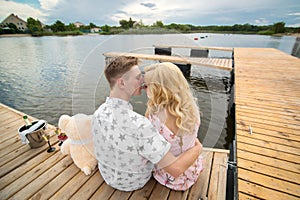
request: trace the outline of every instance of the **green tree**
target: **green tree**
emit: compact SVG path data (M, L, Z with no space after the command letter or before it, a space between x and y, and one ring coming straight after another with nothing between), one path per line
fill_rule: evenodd
M58 20L51 26L52 31L55 32L64 32L66 29L65 24Z
M164 28L164 25L162 21L155 21L157 22L153 23L153 26L156 27Z
M28 28L30 33L33 34L37 32L42 32L43 30L41 23L39 20L36 20L30 17L27 20L27 28Z
M91 23L89 24L90 28L96 28L97 26L95 24Z
M106 33L110 32L111 27L106 24L105 25L101 27L102 31L106 32Z
M16 25L12 23L9 23L8 26L11 30L13 30L14 33L18 33L19 31Z
M18 33L21 31L19 30L18 30L17 26L15 24L11 23L7 24L6 23L6 27L11 28L9 30L5 30L6 33L13 34Z
M130 28L129 27L129 24L127 20L120 20L119 22L121 26L121 28L126 29Z
M70 23L67 27L66 25L66 30L69 31L76 31L77 29L77 27L72 23Z
M285 23L283 22L276 22L278 23L274 23L273 26L273 30L275 34L278 33L284 33L285 31Z
M136 22L132 20L130 16L128 23L129 28L133 28L133 24Z

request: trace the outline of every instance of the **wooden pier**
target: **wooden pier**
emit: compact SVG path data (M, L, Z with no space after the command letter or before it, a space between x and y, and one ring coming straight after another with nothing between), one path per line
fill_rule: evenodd
M108 53L104 53L104 56L108 58L120 56L128 56L136 57L143 60L157 60L165 62L170 62L186 64L197 65L209 67L226 70L232 70L232 59L230 58L213 58L193 57L186 57L162 55L144 54L137 53L133 53L127 52L129 53L121 52L106 52Z
M269 48L234 48L234 69L235 79L234 94L236 126L237 184L237 195L239 199L300 199L300 63L300 59L289 55L278 50ZM46 153L48 145L35 149L30 149L29 145L23 145L20 140L17 131L19 127L23 125L22 113L0 103L0 199L148 199L221 199L225 199L226 187L226 175L228 154L228 150L205 149L203 153L205 160L205 169L196 184L186 192L178 192L170 190L151 179L144 188L133 192L121 192L110 187L103 180L97 169L91 176L85 176L74 164L69 156L64 156L60 153L57 139L53 132L55 127L50 125L48 131L53 135L51 141L57 149L54 153ZM172 62L174 56L164 56ZM161 59L160 55L152 55L156 57Z
M156 48L183 48L194 49L198 49L203 50L201 49L210 50L227 51L232 52L233 50L233 48L229 47L220 47L204 46L192 46L176 45L171 45L159 44L155 44L157 45L152 45Z
M234 52L235 72L235 89L236 123L237 153L238 193L239 199L280 199L285 200L300 199L300 89L300 59L287 54L275 49L265 48L235 48Z
M219 199L225 199L226 191L226 178L228 154L228 150L214 149L204 149L203 154L205 161L205 168L195 185L185 192L174 191L167 188L158 183L152 178L142 189L132 192L122 192L114 189L106 184L100 175L99 170L95 170L90 176L85 176L75 165L69 156L65 156L60 153L57 138L54 133L55 127L49 124L47 130L52 136L50 140L53 145L57 150L52 153L47 153L48 144L36 149L30 149L29 145L22 144L19 138L18 132L18 128L23 125L22 113L6 106L0 103L0 183L0 199L35 199L97 199L101 200L112 199L124 200L122 199L137 200L143 199L178 200ZM30 120L37 120L33 118L29 116Z

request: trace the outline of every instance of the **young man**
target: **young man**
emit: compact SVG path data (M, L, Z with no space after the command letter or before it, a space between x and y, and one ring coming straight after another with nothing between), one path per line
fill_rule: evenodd
M195 147L176 158L169 152L170 145L158 132L147 118L133 111L132 105L128 102L132 96L141 94L143 79L141 72L138 67L138 62L137 58L131 57L125 57L121 56L114 59L105 69L105 75L109 83L111 91L105 102L95 111L93 119L93 128L95 151L98 162L98 166L101 174L106 183L117 189L125 191L130 191L138 189L144 186L150 178L155 164L169 172L172 176L177 177L187 169L198 157L202 149L201 143L197 140Z

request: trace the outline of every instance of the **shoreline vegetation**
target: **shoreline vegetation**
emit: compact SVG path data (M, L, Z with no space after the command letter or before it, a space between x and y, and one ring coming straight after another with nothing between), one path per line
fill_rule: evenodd
M148 35L155 34L189 34L197 33L202 34L200 33L211 34L209 33L216 34L229 34L227 35L234 34L243 34L248 35L246 34L253 35L262 35L262 34L243 32L213 32L215 31L191 32L183 33L176 31L163 31L159 30L153 31L155 30L149 31L130 30L132 31L130 31L119 33L121 35L128 35L132 34L132 35L136 34L137 35L145 35L150 34ZM81 33L76 32L72 33L68 32L63 33L41 34L36 35L25 33L5 34L0 34L0 38L11 37L33 37L52 36L79 36L100 35L98 36L105 35L118 35L116 34L111 34L91 33L85 33L79 32ZM279 37L288 36L300 37L300 33L283 33L279 34L273 34L269 36Z
M271 25L266 25L260 26L248 24L237 24L230 26L217 25L205 26L198 26L187 24L176 24L174 23L166 25L161 21L157 21L151 25L144 25L141 20L138 22L131 19L127 20L120 20L119 22L120 26L110 26L106 24L103 26L98 26L92 23L85 25L77 26L73 23L66 25L62 22L58 20L53 25L44 25L38 20L29 17L27 20L27 31L21 31L12 23L6 25L0 29L0 37L7 35L8 37L28 34L35 37L46 36L73 36L91 34L107 35L126 34L169 34L208 33L231 34L251 34L264 35L279 36L300 34L300 27L285 27L285 22L278 22Z

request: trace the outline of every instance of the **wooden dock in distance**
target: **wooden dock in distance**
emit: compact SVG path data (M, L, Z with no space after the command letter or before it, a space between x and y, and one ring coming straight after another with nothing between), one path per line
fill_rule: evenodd
M6 106L0 103L0 200L9 199L98 199L104 200L111 199L121 199L138 200L143 199L178 200L219 199L225 199L226 191L226 178L228 154L228 150L216 149L204 149L203 154L205 161L204 170L201 174L197 182L188 190L184 192L174 191L163 186L152 178L142 189L132 192L123 192L116 190L105 183L100 174L99 170L95 170L90 176L85 176L75 165L69 156L64 156L60 153L57 138L54 133L55 127L48 124L48 131L52 136L50 140L56 149L54 153L47 153L48 144L36 149L30 149L29 145L22 144L19 138L18 132L18 128L23 125L22 113ZM37 120L33 118L29 116L29 120Z
M275 49L265 48L235 48L234 53L235 69L235 93L236 115L237 158L238 174L238 193L239 199L300 199L300 92L300 59L287 54Z
M228 70L232 70L232 59L230 58L212 58L192 57L182 57L176 56L160 55L146 54L119 52L108 52L103 54L105 57L110 58L120 56L130 56L145 60L157 60L165 62L169 62L187 64L202 66L210 67L220 69Z
M227 51L232 52L233 50L233 48L229 47L220 47L204 46L192 46L184 45L186 46L182 45L167 45L163 44L161 45L157 44L159 45L153 45L154 47L159 48L184 48L195 49L199 49L212 50Z

